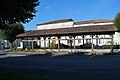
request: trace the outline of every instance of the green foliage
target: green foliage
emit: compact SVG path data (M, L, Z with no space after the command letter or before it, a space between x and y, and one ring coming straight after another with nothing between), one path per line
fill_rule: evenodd
M56 49L57 47L58 46L51 43L49 45L50 50L51 49Z
M5 30L1 30L0 28L0 37L1 35L2 39L7 40L6 30L5 32Z
M16 47L19 47L15 45L16 44L11 43L11 50L14 51L18 51L16 52L21 51L21 49Z
M16 39L16 35L17 35L24 32L24 28L22 24L20 23L16 23L18 24L7 24L8 28L7 28L4 30L1 29L0 31L0 35L4 40L8 40L10 43L14 43L12 42Z
M118 47L120 50L120 45Z
M113 45L115 43L111 41L108 41L107 44L109 45Z
M116 27L119 32L120 30L120 13L117 13L117 14L114 20L115 27Z
M114 42L110 41L106 42L108 43L109 46L110 44L110 48L114 48Z
M0 3L0 28L2 29L6 26L4 26L7 22L7 24L10 23L14 23L19 22L26 23L32 20L33 18L34 16L35 18L35 14L37 11L36 10L36 6L40 5L39 4L39 0L1 0Z

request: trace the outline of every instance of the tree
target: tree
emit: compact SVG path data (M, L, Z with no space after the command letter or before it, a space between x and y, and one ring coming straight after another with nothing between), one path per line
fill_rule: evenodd
M120 12L118 13L117 14L114 20L115 27L116 27L119 32L120 30Z
M11 43L13 43L16 38L17 35L24 32L24 28L22 24L20 23L14 24L16 23L12 24L7 24L7 29L3 30L1 28L0 32L0 36L5 40L7 40Z
M36 9L35 9L38 4L39 6L39 0L1 0L0 3L0 28L3 29L4 29L5 26L6 28L6 24L16 23L19 22L26 23L32 20L33 18L34 16L35 18Z

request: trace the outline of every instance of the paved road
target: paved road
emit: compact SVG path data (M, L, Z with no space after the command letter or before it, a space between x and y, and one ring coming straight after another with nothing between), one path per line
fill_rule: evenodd
M19 73L24 73L30 75L37 75L48 76L61 80L108 80L106 79L113 80L120 80L120 55L116 55L100 56L82 56L78 55L66 56L58 56L54 57L45 55L35 55L33 56L24 56L14 57L0 58L0 69L3 70L3 69L6 70Z

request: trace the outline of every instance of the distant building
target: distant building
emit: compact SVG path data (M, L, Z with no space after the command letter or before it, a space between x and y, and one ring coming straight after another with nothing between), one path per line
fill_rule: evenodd
M0 39L0 50L3 50L10 49L10 46L9 41L1 39L3 38L1 36Z
M2 50L2 44L3 40L0 36L0 50Z

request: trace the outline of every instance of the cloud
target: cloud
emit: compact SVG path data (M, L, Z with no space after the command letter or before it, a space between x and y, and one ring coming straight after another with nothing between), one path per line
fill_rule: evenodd
M46 6L45 9L49 10L51 8L48 6Z

